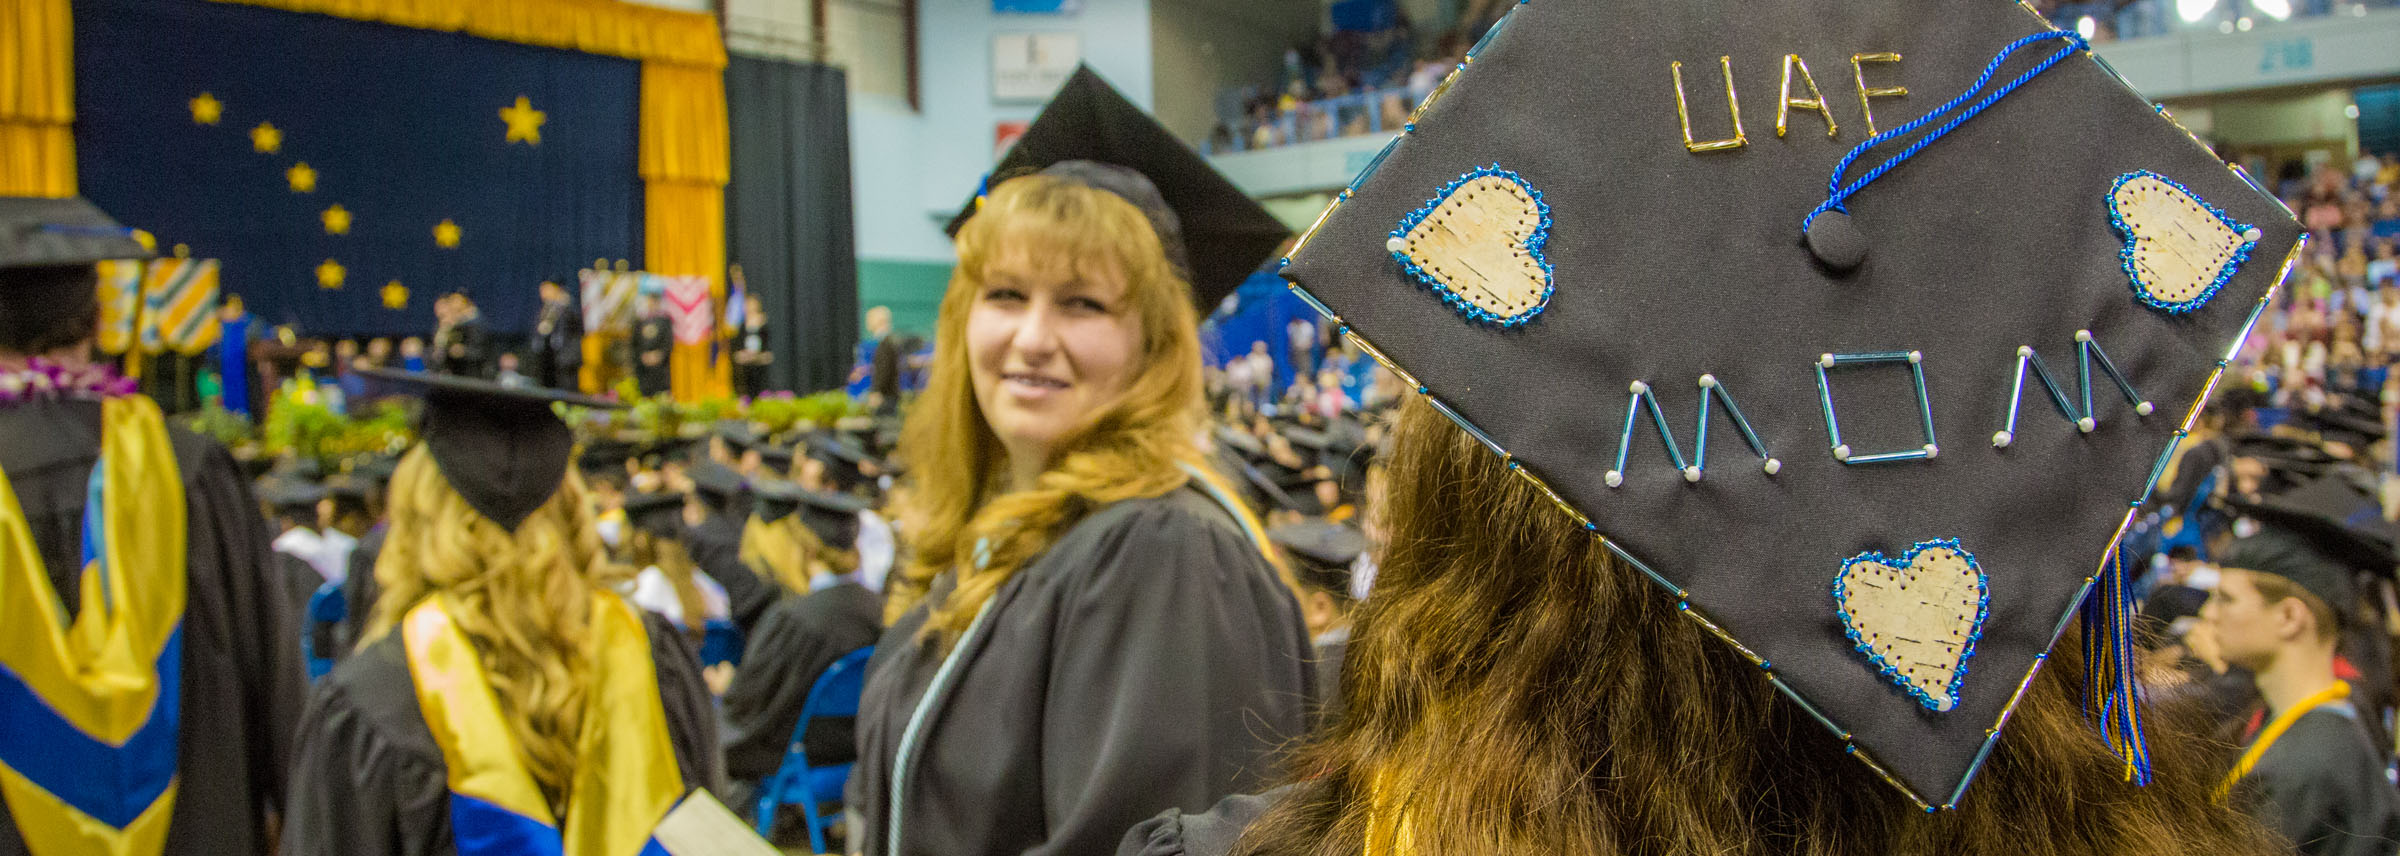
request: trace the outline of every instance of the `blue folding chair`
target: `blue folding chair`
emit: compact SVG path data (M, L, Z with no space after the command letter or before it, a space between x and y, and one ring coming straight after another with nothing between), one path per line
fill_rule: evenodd
M822 810L827 803L840 803L853 763L814 767L809 765L802 740L811 722L823 718L856 717L868 661L875 649L871 646L856 650L836 661L819 677L806 696L800 718L787 749L786 757L777 771L760 785L756 821L761 837L770 836L777 811L782 805L801 804L813 853L828 853L825 831L830 821L839 815L839 810L829 813Z
M308 600L306 619L301 640L308 677L312 683L329 673L334 664L331 650L320 652L320 636L331 643L334 628L344 623L347 617L348 605L341 581L328 581L319 587Z
M726 663L738 666L741 660L745 644L744 636L736 625L725 619L710 619L705 622L699 655L703 667Z

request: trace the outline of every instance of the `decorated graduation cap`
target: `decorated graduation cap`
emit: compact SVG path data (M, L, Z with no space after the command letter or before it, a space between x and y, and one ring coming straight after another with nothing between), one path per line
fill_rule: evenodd
M598 408L620 408L619 403L557 390L450 375L362 368L361 375L388 381L422 394L425 406L420 418L419 434L445 480L480 514L511 532L556 494L573 459L574 433L555 413L553 404Z
M1336 325L1678 602L1911 799L1930 810L1959 802L2050 646L2087 598L2098 651L2120 650L2130 616L2115 546L2293 256L2301 233L2289 212L2114 75L2082 42L2015 3L1986 0L1598 5L1535 0L1497 24L1302 239L1281 272ZM2136 779L2147 776L2134 704L2092 705L2114 714L2098 726ZM2111 694L2133 692L2130 671L2095 657Z
M1145 111L1131 102L1088 67L1079 67L988 175L986 186L1034 171L1059 176L1118 194L1144 211L1159 233L1169 258L1188 274L1196 305L1204 313L1212 310L1281 245L1290 231ZM981 204L982 190L947 225L954 236Z

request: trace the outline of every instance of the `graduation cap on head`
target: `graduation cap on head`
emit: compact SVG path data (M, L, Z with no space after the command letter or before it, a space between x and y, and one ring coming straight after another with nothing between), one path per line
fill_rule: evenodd
M762 521L772 523L789 516L799 509L803 492L796 484L777 478L762 478L751 482L751 489L756 499L753 509L753 515Z
M682 514L686 497L677 493L658 492L654 493L637 493L627 496L623 507L628 519L635 527L658 536L679 537L685 529Z
M1079 67L989 174L987 186L1033 171L1057 175L1124 196L1152 220L1171 260L1188 274L1195 303L1204 314L1212 310L1267 259L1289 235L1288 229L1142 109L1132 103L1088 67ZM952 236L973 216L982 199L981 190L947 225Z
M1486 446L1549 490L1577 521L1765 670L1776 686L1853 745L1854 755L1927 808L1956 804L2069 612L2077 608L2301 239L2291 214L2118 79L2082 42L2017 4L2001 2L1690 3L1516 5L1302 239L1282 272L1323 314ZM2142 769L2130 721L2110 721L2111 744Z
M1292 559L1292 568L1307 585L1330 592L1343 599L1349 599L1351 566L1366 549L1367 543L1364 533L1352 526L1319 520L1310 520L1272 528L1267 533L1268 539Z
M2379 499L2345 474L2337 473L2319 477L2292 489L2252 502L2236 502L2245 515L2260 525L2259 533L2237 541L2236 546L2219 564L2279 573L2318 591L2308 578L2242 562L2258 562L2257 550L2245 550L2239 544L2278 532L2305 543L2314 554L2353 570L2391 576L2395 567L2395 545L2400 543L2400 526L2384 519ZM2349 600L2318 592L2339 609ZM2341 586L2327 590L2345 596L2349 590L2346 575ZM2273 538L2263 544L2277 544Z
M813 491L800 491L798 510L803 523L813 534L830 547L839 550L855 549L860 525L859 513L867 509L866 503L848 495Z
M744 480L740 474L718 462L711 460L703 460L693 463L688 473L693 482L696 493L711 506L720 509L728 507L744 490Z
M89 201L79 197L56 198L0 197L0 272L18 269L86 265L109 260L150 258L155 254L136 239L134 231L117 223Z
M752 446L760 455L763 463L774 472L780 473L789 472L795 458L795 450L791 447L764 441Z
M2344 398L2340 403L2329 405L2315 412L2303 414L2302 421L2324 441L2342 443L2360 452L2388 435L2388 429L2384 426L2379 408L2373 403L2359 399Z
M396 383L402 390L420 392L425 403L417 432L446 481L481 515L511 532L556 494L573 457L574 433L556 414L553 404L609 409L622 408L619 403L558 390L458 376L372 368L359 370L360 375Z
M262 501L280 515L297 513L313 515L320 502L329 495L325 487L306 480L277 477L261 483L258 493Z

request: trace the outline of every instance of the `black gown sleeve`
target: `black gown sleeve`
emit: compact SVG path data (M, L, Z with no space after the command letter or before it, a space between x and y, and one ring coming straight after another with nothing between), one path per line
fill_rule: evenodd
M719 740L713 699L700 672L698 652L686 635L660 615L644 612L656 676L673 747L688 789L706 789L721 797L726 793L724 767L718 748Z
M346 661L316 689L305 714L293 769L294 785L282 838L282 856L431 856L448 853L451 843L446 772L437 748L421 725L409 729L415 702L401 644L389 636ZM400 704L410 705L410 713L392 715Z
M1117 856L1223 856L1231 851L1241 833L1289 794L1296 786L1287 785L1264 793L1228 796L1203 814L1188 814L1178 809L1171 809L1129 830L1119 845Z
M723 750L728 774L732 779L755 783L778 769L797 725L800 711L814 676L819 671L824 639L809 632L803 612L804 597L786 596L765 612L746 641L743 661L723 699Z
M1314 672L1305 660L1310 649L1296 604L1255 547L1231 527L1162 509L1140 515L1087 559L1095 569L1064 592L1058 610L1041 734L1047 838L1033 854L1106 853L1137 823L1166 806L1199 810L1225 795L1256 789L1276 774L1274 750L1305 732L1304 707L1314 691Z
M197 440L197 466L187 468L187 513L191 518L191 545L186 555L196 578L202 570L213 571L223 592L234 661L241 664L242 677L240 727L246 730L250 777L262 817L282 810L290 759L307 689L300 653L298 617L287 608L265 524L246 480L228 453L213 442Z

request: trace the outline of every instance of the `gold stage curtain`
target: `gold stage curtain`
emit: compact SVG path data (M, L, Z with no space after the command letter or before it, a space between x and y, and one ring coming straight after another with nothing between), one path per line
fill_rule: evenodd
M722 69L727 57L714 16L652 7L616 0L217 0L227 2L392 24L414 28L458 32L484 38L641 60Z
M641 86L639 163L646 196L646 270L663 275L703 275L709 277L712 296L720 311L726 294L725 272L724 188L730 173L729 135L722 69L653 61L643 64ZM704 344L674 346L670 360L673 395L687 401L731 395L729 349Z
M73 141L72 34L69 0L0 0L0 196L65 197L76 193Z

